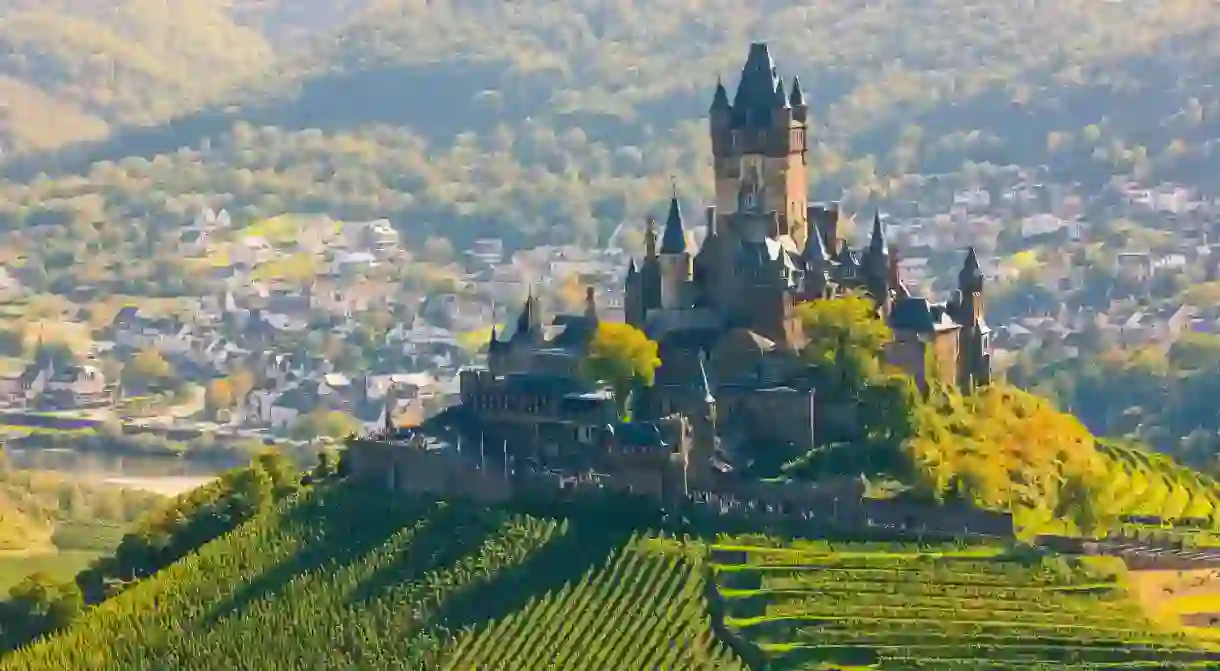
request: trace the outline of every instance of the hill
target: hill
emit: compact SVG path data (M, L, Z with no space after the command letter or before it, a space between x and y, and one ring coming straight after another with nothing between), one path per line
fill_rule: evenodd
M1102 560L1078 561L981 545L926 546L894 544L785 540L769 537L668 536L590 512L560 518L459 504L388 498L378 492L332 483L307 488L92 610L61 633L0 659L0 669L130 669L170 663L176 668L416 668L475 669L586 668L590 659L619 668L830 668L824 664L878 664L877 668L1202 668L1220 657L1178 633L1174 625L1149 621L1121 587L1123 566Z
M15 151L55 147L67 142L106 136L110 125L151 124L195 108L236 80L267 65L272 50L258 31L239 25L214 3L190 1L170 4L137 0L114 3L85 0L55 0L35 3L22 0L6 0L0 4L0 40L5 56L0 61L0 74L18 95L5 98L2 150Z
M200 50L186 66L170 58L173 86L140 85L149 97L164 94L181 102L182 115L144 129L118 125L105 141L49 156L34 154L9 163L10 188L0 190L0 208L8 225L44 219L47 211L79 212L82 195L104 193L107 213L163 222L208 199L254 218L290 211L326 211L342 218L392 217L414 238L445 234L462 241L493 231L513 242L539 242L555 237L591 241L655 208L668 190L668 175L681 175L684 198L706 198L707 133L702 120L717 73L731 83L750 39L768 38L785 75L800 73L817 125L810 158L815 192L837 198L845 188L853 205L919 187L913 176L961 172L966 162L988 161L1049 169L1060 180L1100 184L1113 174L1136 173L1201 182L1212 161L1220 98L1204 83L1217 62L1214 37L1220 20L1209 3L1182 0L1101 4L1084 0L995 4L968 0L841 1L808 8L774 0L745 7L730 2L544 3L383 3L329 9L337 25L296 50L268 36L246 35L290 15L287 9L236 11L210 21L183 22L203 30L230 60ZM180 75L233 70L238 93L218 92L204 105L174 87L212 79ZM146 83L159 81L142 53L121 56ZM28 187L39 170L61 175ZM164 105L142 118L164 117ZM162 188L142 188L151 178Z

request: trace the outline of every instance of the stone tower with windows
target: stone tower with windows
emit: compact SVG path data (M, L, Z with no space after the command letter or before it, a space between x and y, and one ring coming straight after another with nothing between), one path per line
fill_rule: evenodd
M722 82L718 82L709 112L715 182L718 231L722 234L729 233L724 220L737 211L742 182L756 172L761 175L766 202L756 204L758 211L778 213L781 234L790 235L799 247L804 247L808 232L807 207L806 137L808 120L808 105L798 79L794 77L788 92L779 76L766 43L753 43L750 48L733 101L729 101L728 94Z

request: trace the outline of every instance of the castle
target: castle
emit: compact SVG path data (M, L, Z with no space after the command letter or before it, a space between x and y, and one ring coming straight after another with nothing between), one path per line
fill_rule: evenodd
M387 435L353 441L355 468L369 478L389 478L389 487L498 499L573 486L626 491L664 501L689 501L705 492L753 492L756 487L738 468L763 449L790 459L828 441L857 439L856 402L819 391L799 353L807 341L796 308L804 302L826 300L851 290L867 294L895 333L885 356L923 385L930 377L968 387L990 382L990 333L983 316L983 275L971 250L959 275L960 290L946 304L911 295L901 280L897 252L889 246L880 217L875 217L868 247L856 253L839 235L839 208L807 204L805 159L808 105L796 78L787 93L765 44L752 44L732 103L724 86L717 84L710 111L717 203L707 208L706 235L699 249L693 247L675 189L662 230L647 222L644 258L626 270L625 320L657 343L661 362L651 386L637 386L626 400L583 376L580 369L600 322L593 289L587 290L583 314L561 315L545 326L536 295L526 298L510 337L491 331L486 368L460 373L460 402L411 432L410 448L399 448L395 426L387 426ZM750 495L786 506L804 501L805 489L770 486ZM619 417L629 407L631 421Z
M765 43L752 43L732 101L723 83L717 83L709 112L717 203L707 208L703 244L695 250L675 189L662 229L647 221L644 259L628 267L624 305L626 321L659 343L661 363L653 386L633 393L632 408L636 420L652 420L678 413L690 419L695 440L706 445L722 440L781 445L799 454L816 445L816 389L805 378L799 352L806 342L796 306L855 290L869 295L895 334L885 357L905 370L921 385L931 376L966 388L990 382L990 331L984 319L984 277L973 249L968 251L958 278L960 288L946 304L911 295L900 277L897 251L889 245L879 214L874 217L868 247L856 252L839 235L839 207L808 204L806 154L809 108L798 78L786 90ZM548 340L536 296L526 299L511 338L504 340L492 332L487 371L469 371L462 379L462 403L486 420L514 415L524 425L604 425L616 419L612 397L581 380L577 369L599 318L590 289L583 315L561 315L551 327L562 332Z

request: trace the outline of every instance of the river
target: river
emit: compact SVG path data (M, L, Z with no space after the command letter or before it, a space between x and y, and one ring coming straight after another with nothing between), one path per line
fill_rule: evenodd
M87 482L120 486L172 496L191 490L214 479L226 469L243 465L239 462L221 464L214 460L198 460L187 457L153 456L122 456L82 452L64 449L43 449L7 448L3 456L16 468L58 472Z

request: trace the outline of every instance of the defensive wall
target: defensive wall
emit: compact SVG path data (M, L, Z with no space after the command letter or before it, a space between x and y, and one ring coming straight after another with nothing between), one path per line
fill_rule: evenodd
M694 520L713 520L816 527L825 530L879 534L900 532L930 537L981 537L1011 539L1013 522L1007 514L979 510L970 506L923 504L909 501L865 499L862 486L852 478L825 484L774 482L727 483L717 487L689 487L668 469L627 469L609 474L586 471L573 473L516 463L499 449L459 452L451 447L425 447L419 441L391 440L372 436L350 440L348 455L350 477L355 481L407 493L458 497L494 505L517 499L575 503L603 501L620 494L656 501L658 508L678 512Z

